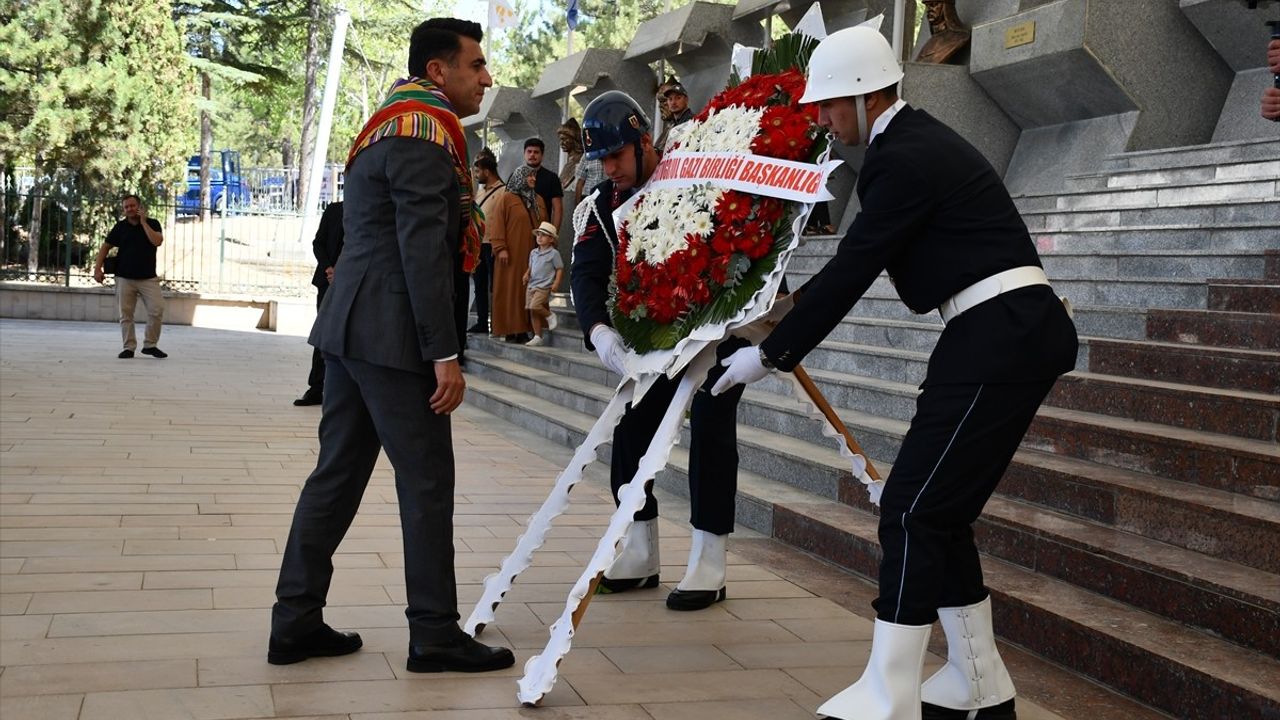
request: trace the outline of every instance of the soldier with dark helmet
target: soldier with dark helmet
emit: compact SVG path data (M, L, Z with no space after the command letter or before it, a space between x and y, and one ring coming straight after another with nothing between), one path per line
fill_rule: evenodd
M602 161L606 180L594 188L575 215L575 241L571 271L573 301L587 348L596 352L606 367L622 375L626 350L608 312L609 286L618 245L612 212L639 190L659 164L648 118L631 96L612 90L599 96L587 107L582 125L585 159ZM686 575L667 599L667 607L676 610L700 610L725 598L726 537L733 531L737 473L736 411L742 387L713 398L707 391L724 370L718 364L692 402L689 474L693 538ZM682 376L659 379L638 404L629 407L614 432L610 482L616 499L620 488L632 479ZM656 500L649 491L644 508L637 513L617 559L600 583L603 593L655 587L660 582ZM745 341L733 339L722 342L718 354L722 359L745 345Z

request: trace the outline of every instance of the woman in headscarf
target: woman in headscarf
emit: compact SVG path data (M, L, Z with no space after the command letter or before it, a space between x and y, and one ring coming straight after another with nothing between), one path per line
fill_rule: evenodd
M493 302L491 320L492 336L502 337L511 342L524 342L533 328L525 306L525 292L522 281L534 243L533 231L542 221L549 219L545 201L534 192L536 170L523 164L513 172L507 182L507 192L496 198L492 216L486 218L494 259Z

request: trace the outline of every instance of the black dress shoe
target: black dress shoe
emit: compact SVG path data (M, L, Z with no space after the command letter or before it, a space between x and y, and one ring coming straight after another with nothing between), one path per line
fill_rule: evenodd
M500 647L491 647L483 644L470 637L465 637L456 643L445 646L422 646L410 645L407 663L407 670L414 673L461 672L484 672L498 670L510 667L516 662L511 650Z
M142 354L151 356L160 359L167 358L168 354L164 352L157 347L152 347L148 348L143 348L141 351Z
M322 394L308 390L300 397L294 400L292 404L295 406L313 406L322 404Z
M679 611L694 611L704 609L717 602L725 600L726 596L726 589L722 588L717 591L713 590L697 590L685 591L678 588L670 593L666 601L666 605L669 609Z
M484 323L478 322L468 328L466 332L472 334L484 334L488 333L488 326L487 322Z
M1011 699L998 705L978 710L975 716L970 714L974 711L950 709L922 702L922 720L1016 720L1016 713L1014 708L1015 700Z
M327 625L322 626L300 638L292 640L282 640L272 636L269 642L268 663L275 665L283 665L297 663L312 657L340 656L355 652L363 646L359 634L339 632Z
M644 578L630 578L614 579L602 577L597 589L597 594L610 594L624 592L637 589L647 589L657 587L660 581L658 573Z
M133 358L135 354L133 350L128 349L124 349L118 354L118 358L123 359L129 359Z

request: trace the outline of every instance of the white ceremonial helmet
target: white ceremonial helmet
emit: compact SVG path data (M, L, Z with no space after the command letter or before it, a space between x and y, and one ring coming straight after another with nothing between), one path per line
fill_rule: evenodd
M903 79L904 74L889 43L878 30L867 26L856 26L838 31L824 38L814 50L808 64L806 89L799 102L812 103L838 98L854 96L861 144L867 144L870 135L865 96L869 93L895 85Z
M809 61L806 88L800 103L812 103L834 98L862 95L894 85L903 79L904 74L889 43L879 31L866 26L856 26L838 31L824 38L814 50Z

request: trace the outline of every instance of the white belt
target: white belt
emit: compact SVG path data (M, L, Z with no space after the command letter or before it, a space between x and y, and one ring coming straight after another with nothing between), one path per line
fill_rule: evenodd
M1035 266L1023 266L998 273L982 280L962 290L947 300L938 308L944 323L948 322L971 308L1006 292L1033 285L1049 285L1048 280L1042 268Z

